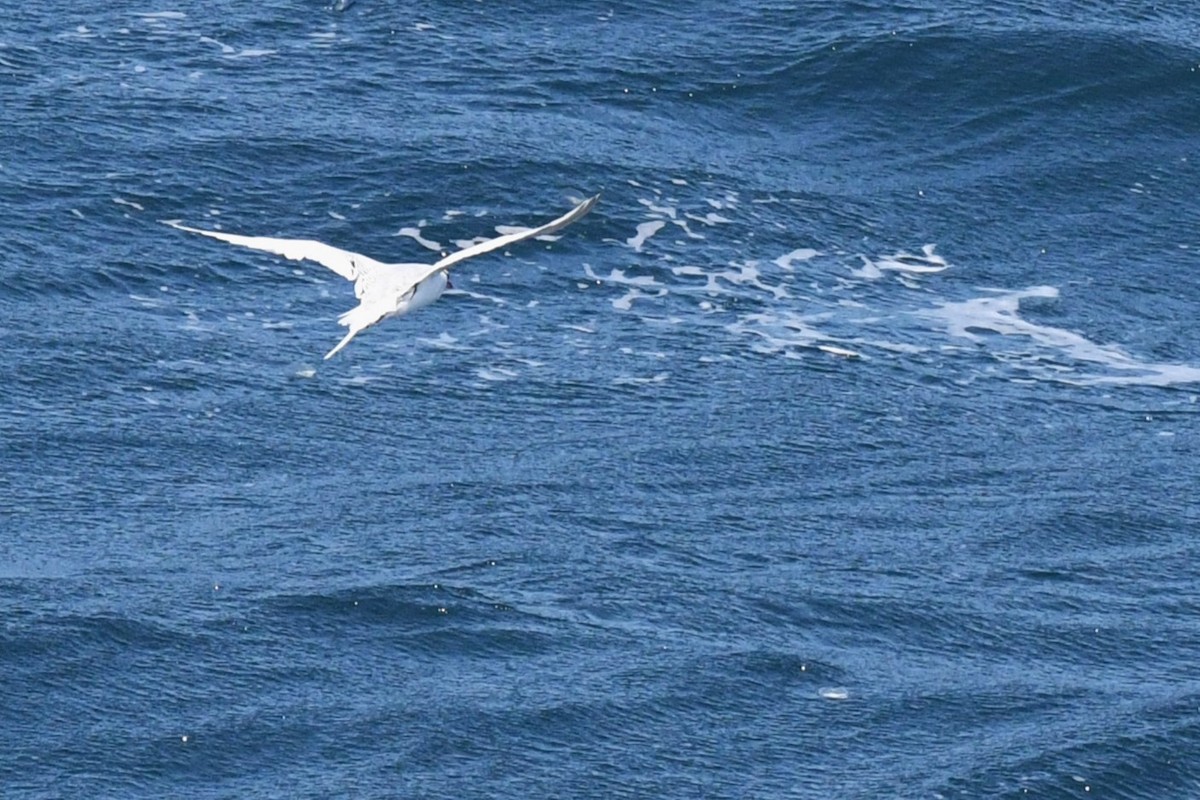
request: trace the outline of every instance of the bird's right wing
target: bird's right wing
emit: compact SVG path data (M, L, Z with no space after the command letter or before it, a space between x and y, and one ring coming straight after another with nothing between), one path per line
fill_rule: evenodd
M463 260L495 250L530 238L553 233L576 221L588 213L597 202L601 195L597 194L581 203L568 213L542 226L504 235L479 243L456 252L439 261L429 270L428 274L447 268Z
M374 261L359 254L337 248L314 240L245 236L188 227L172 220L165 223L181 230L207 236L229 243L276 254L291 260L310 260L322 265L348 280L356 281Z

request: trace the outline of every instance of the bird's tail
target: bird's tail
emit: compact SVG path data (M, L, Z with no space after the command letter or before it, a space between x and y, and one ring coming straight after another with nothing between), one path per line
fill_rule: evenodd
M349 328L348 332L338 344L328 353L323 358L327 360L341 350L359 333L379 320L383 315L378 308L360 305L340 315L338 320L340 324Z
M379 319L380 315L378 310L362 304L359 305L341 314L338 318L338 323L353 330L360 330L368 326Z
M360 328L352 328L340 341L337 345L324 356L324 360L328 360L345 347L362 329Z

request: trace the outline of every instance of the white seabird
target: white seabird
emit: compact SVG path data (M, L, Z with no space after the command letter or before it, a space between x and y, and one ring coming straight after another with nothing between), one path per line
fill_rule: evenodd
M450 286L447 269L462 261L528 239L556 232L586 215L600 198L598 194L581 203L568 213L542 226L510 233L475 244L451 254L432 265L416 263L386 263L313 240L246 236L188 227L176 221L165 221L167 225L230 243L276 254L291 260L313 260L352 282L360 305L339 316L339 324L348 328L348 333L324 358L329 359L347 345L358 333L386 318L403 315L432 303Z

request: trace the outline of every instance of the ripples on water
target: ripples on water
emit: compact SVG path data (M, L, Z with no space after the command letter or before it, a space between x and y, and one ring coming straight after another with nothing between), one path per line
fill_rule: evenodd
M5 534L0 540L1 783L4 797L327 796L1183 796L1197 791L1195 423L1200 350L1195 333L1195 23L1158 7L1050 5L737 4L688 10L658 2L535 9L493 3L406 10L364 0L337 14L317 3L214 7L16 6L0 31L0 183L9 217L0 245L0 452ZM418 315L384 323L323 364L353 292L323 269L182 235L160 219L248 234L312 237L387 259L419 260L552 215L599 188L604 202L560 237L462 265L452 293Z

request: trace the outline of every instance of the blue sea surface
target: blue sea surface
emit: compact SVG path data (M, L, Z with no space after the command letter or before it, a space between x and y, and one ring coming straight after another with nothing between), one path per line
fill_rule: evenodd
M0 798L1200 798L1200 19L1191 3L971 2L431 2L272 0L254 2L48 0L7 6L0 29ZM437 304L369 329L328 362L354 288L328 270L178 231L162 221L241 234L315 239L389 261L428 261L513 227L539 225L602 190L599 206L552 241L532 241L461 263Z

